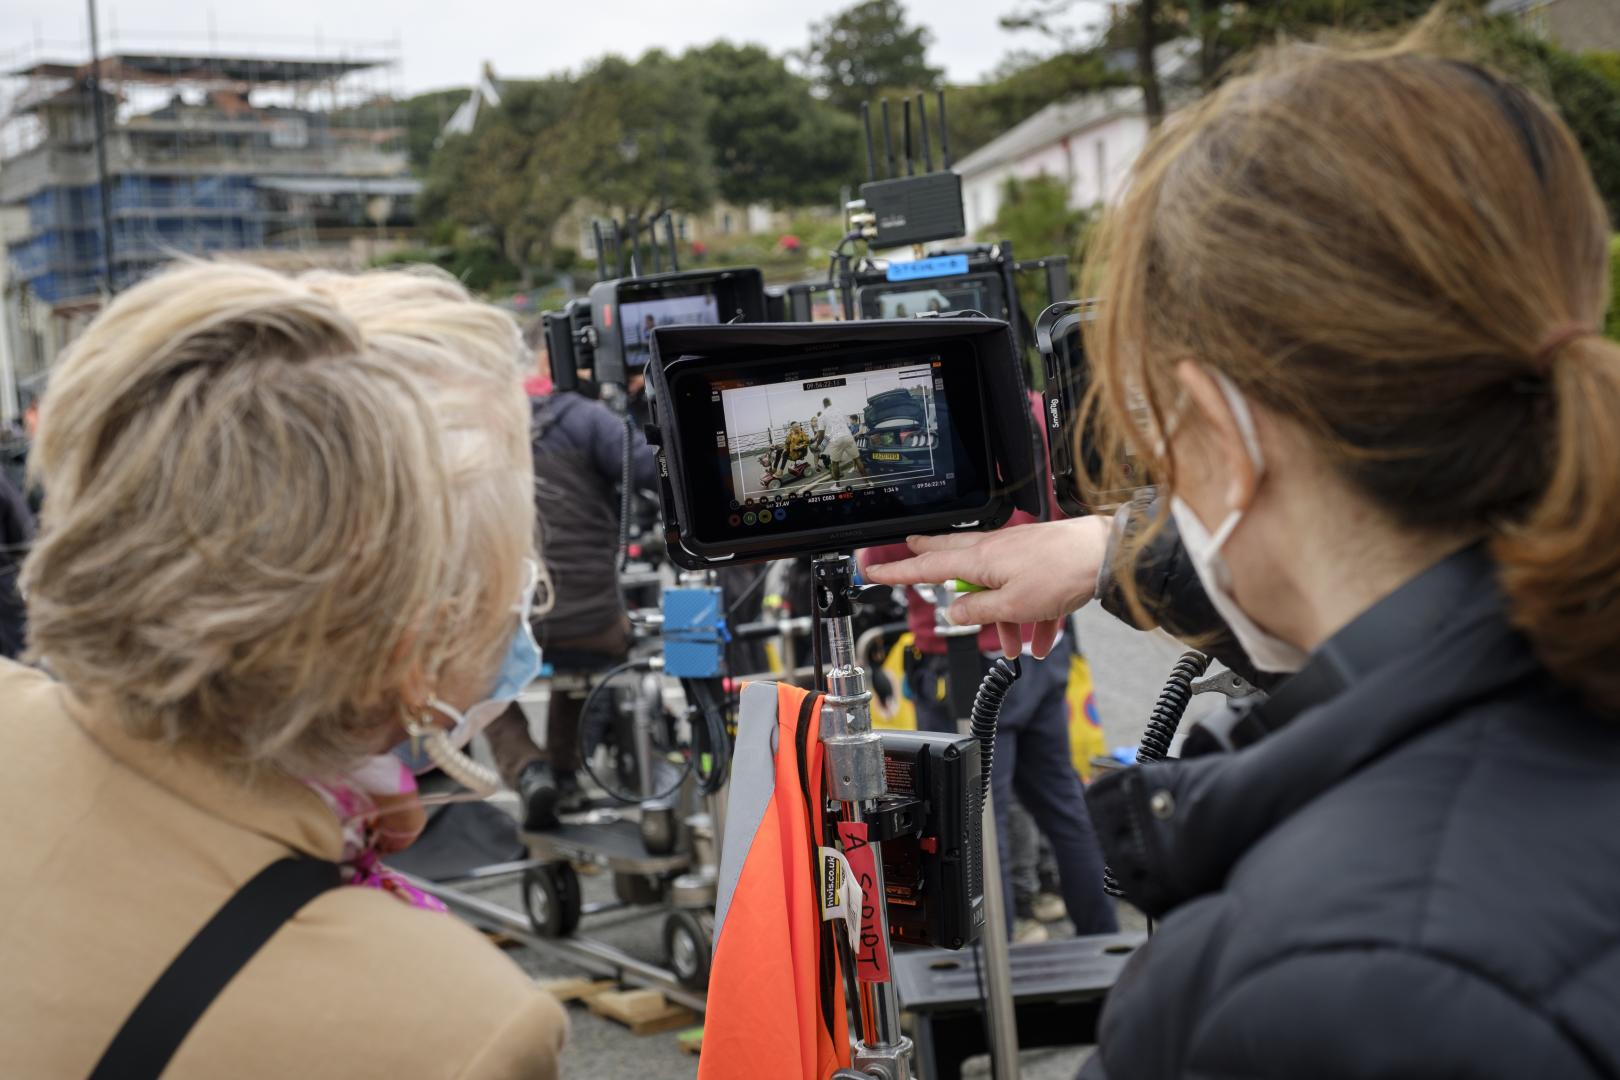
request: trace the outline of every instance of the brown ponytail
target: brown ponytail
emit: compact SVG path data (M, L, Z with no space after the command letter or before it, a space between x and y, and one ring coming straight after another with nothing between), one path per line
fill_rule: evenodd
M1620 347L1596 336L1608 295L1609 221L1574 137L1552 109L1529 92L1480 66L1431 52L1438 15L1413 38L1395 46L1355 49L1292 46L1262 54L1248 71L1167 122L1136 161L1125 194L1104 219L1087 268L1087 292L1103 300L1086 336L1095 375L1090 398L1112 474L1096 478L1099 491L1124 487L1127 460L1173 490L1176 465L1157 436L1176 407L1175 363L1190 355L1221 371L1252 401L1294 424L1351 486L1403 530L1460 541L1490 541L1514 618L1551 672L1607 712L1620 714Z
M1540 500L1522 523L1505 531L1493 544L1503 585L1510 599L1515 624L1528 636L1550 672L1607 711L1620 712L1620 344L1600 338L1594 331L1569 341L1551 355L1549 377L1556 407L1556 445L1549 479Z

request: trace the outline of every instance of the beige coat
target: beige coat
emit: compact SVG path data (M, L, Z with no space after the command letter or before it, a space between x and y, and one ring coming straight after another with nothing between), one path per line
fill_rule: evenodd
M296 851L332 860L341 852L337 820L313 791L284 776L267 777L250 789L193 755L131 738L40 673L0 659L0 1010L0 1075L33 1080L85 1078L120 1025L164 968L233 892L269 863ZM342 1080L440 1078L554 1078L567 1023L558 1005L495 948L452 916L420 910L375 889L342 886L314 900L281 929L230 983L184 1040L164 1077L168 1080Z

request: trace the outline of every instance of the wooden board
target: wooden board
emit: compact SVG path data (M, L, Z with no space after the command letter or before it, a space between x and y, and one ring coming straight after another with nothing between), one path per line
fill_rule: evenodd
M539 988L549 993L560 1002L586 1001L598 994L616 990L618 984L611 980L595 980L585 977L569 977L542 981L537 984Z
M586 1002L591 1012L623 1024L635 1034L642 1035L668 1031L692 1025L698 1016L690 1009L670 1002L657 990L640 989L627 991L611 991L593 995Z

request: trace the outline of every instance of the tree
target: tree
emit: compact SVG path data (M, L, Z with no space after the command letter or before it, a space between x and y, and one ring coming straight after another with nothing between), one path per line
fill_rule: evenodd
M1076 49L1043 58L1019 57L1002 65L991 80L975 86L954 87L948 91L948 122L953 155L965 156L1048 105L1084 93L1133 84L1131 75L1109 65L1101 51Z
M1435 0L1131 0L1114 8L1112 21L1104 28L1094 49L1131 52L1137 85L1143 90L1145 113L1157 125L1168 105L1158 63L1158 45L1185 37L1197 43L1198 84L1204 92L1216 87L1236 57L1286 36L1308 37L1326 28L1355 32L1369 32L1399 26L1421 15L1434 5ZM1001 21L1007 28L1035 30L1075 50L1077 37L1064 20L1074 13L1078 0L1035 0L1035 6L1015 12Z
M580 76L570 114L557 139L587 184L590 198L621 219L646 221L667 209L697 210L709 204L714 194L714 166L707 131L711 104L692 68L655 49L633 63L611 55L599 61Z
M714 153L718 191L723 198L738 205L761 201L780 206L799 206L836 199L840 185L849 181L857 170L858 126L853 119L812 95L809 81L789 70L784 60L757 46L719 42L689 51L681 58L708 99L706 137Z
M865 0L811 27L811 42L803 57L815 83L834 106L851 114L882 88L930 89L938 85L941 71L927 64L927 49L933 38L926 28L909 26L901 0Z
M1581 58L1584 63L1617 87L1620 87L1620 51L1594 51L1581 54Z
M449 136L432 156L419 211L425 221L441 216L487 234L505 259L519 269L524 288L532 285L534 268L550 270L554 256L552 236L557 222L580 197L582 182L568 137L577 90L567 79L555 78L536 82L507 82L500 108L482 110L472 134Z
M433 91L415 95L405 100L402 105L408 155L412 169L420 173L428 167L443 127L459 105L470 95L465 88Z
M1551 101L1574 133L1613 221L1620 221L1620 85L1610 79L1600 53L1597 62L1570 53L1531 34L1509 19L1493 19L1482 24L1480 36L1489 57L1502 69Z
M1156 55L1159 38L1159 0L1136 0L1135 32L1136 36L1135 51L1138 79L1143 95L1143 107L1150 127L1157 127L1163 120L1165 109L1163 92L1157 68Z
M1041 174L1027 179L1009 178L1003 188L1003 195L994 223L981 233L980 239L988 241L1008 240L1012 242L1015 255L1026 259L1051 255L1069 256L1071 267L1079 267L1084 254L1091 223L1090 211L1070 208L1068 188L1061 180ZM1033 321L1045 305L1046 296L1044 284L1035 280L1036 275L1022 275L1018 286L1020 305Z

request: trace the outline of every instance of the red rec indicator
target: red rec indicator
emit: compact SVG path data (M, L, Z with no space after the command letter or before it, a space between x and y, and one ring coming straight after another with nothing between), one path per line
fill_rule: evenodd
M604 327L612 327L613 323L613 306L611 304L603 306L603 321Z
M936 368L942 366L942 361L938 360L932 361L932 366Z

